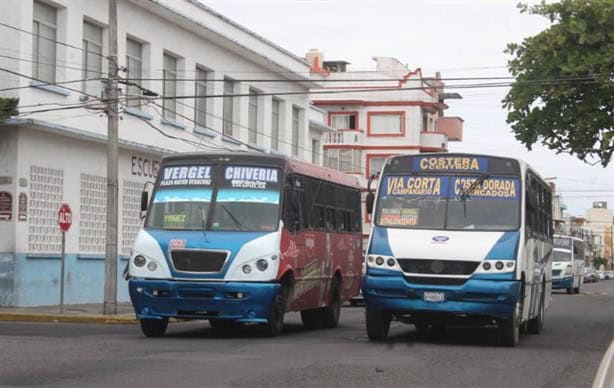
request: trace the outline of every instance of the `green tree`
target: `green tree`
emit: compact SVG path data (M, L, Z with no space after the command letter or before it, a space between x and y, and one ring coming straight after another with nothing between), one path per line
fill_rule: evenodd
M516 138L530 150L537 141L559 153L565 152L575 155L582 160L598 159L604 167L610 162L614 151L614 0L562 0L556 3L547 3L543 0L539 5L530 6L518 4L520 12L544 16L551 21L550 27L534 36L526 38L520 44L509 43L505 52L513 56L507 67L516 80L502 102L508 112L507 121L511 126Z
M5 119L18 114L17 106L20 99L14 98L0 98L0 121L3 121Z

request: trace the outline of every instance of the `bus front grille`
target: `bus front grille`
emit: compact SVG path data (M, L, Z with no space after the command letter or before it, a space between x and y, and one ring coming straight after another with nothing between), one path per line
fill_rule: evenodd
M472 274L480 263L475 261L463 261L443 260L421 259L397 259L398 262L402 270L407 273L437 275L468 275Z
M424 285L462 285L469 279L461 278L450 278L430 277L405 276L405 280L410 283Z
M173 265L176 271L181 272L208 273L221 271L228 256L228 252L222 251L196 250L187 250L171 250L170 254Z

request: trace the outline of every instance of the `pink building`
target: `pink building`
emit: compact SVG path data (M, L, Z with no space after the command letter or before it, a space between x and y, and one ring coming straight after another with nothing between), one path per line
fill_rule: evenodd
M312 49L305 57L311 66L312 73L319 73L326 88L322 90L312 90L312 101L314 105L326 111L328 115L328 125L337 130L330 133L323 146L323 165L360 177L365 193L369 176L378 174L387 156L400 154L448 151L448 141L462 141L463 118L443 116L447 107L445 99L462 98L457 94L444 94L444 85L438 72L434 78L424 77L420 69L412 70L394 58L386 57L375 57L376 67L375 71L347 71L348 61L324 61L321 52ZM364 216L363 232L368 236L370 219Z

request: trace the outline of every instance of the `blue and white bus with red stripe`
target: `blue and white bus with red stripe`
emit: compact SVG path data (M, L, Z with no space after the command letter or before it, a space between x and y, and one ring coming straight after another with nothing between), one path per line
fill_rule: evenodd
M528 164L516 159L483 155L446 153L395 156L387 159L379 177L376 196L370 193L367 199L368 210L373 212L373 223L366 256L366 273L362 287L366 305L366 326L369 339L377 341L387 338L391 320L414 324L417 330L441 329L450 324L461 323L496 325L500 341L503 345L516 346L522 330L537 334L542 330L545 313L550 301L552 282L552 198L550 186Z
M136 238L129 264L129 293L144 334L152 337L164 335L170 318L208 320L214 329L227 330L244 323L260 324L269 335L278 335L282 331L285 312L300 311L305 326L309 328L335 327L339 321L341 303L358 293L362 260L359 181L336 171L270 154L241 152L176 155L164 158L150 200L148 192L143 193L142 209L147 212L144 226Z

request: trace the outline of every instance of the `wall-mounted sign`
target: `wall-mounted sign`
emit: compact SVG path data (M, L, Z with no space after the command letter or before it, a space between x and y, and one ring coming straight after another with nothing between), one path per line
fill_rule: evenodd
M134 176L141 176L155 179L158 174L160 164L159 160L155 160L138 156L131 156L131 174Z
M4 191L0 192L0 221L10 221L12 218L12 197L11 193Z
M8 185L12 184L12 177L10 176L0 176L0 185Z
M26 178L20 178L19 181L19 187L26 188L28 187L28 179Z
M27 204L28 206L27 194L23 192L19 194L18 203L18 221L27 221Z

